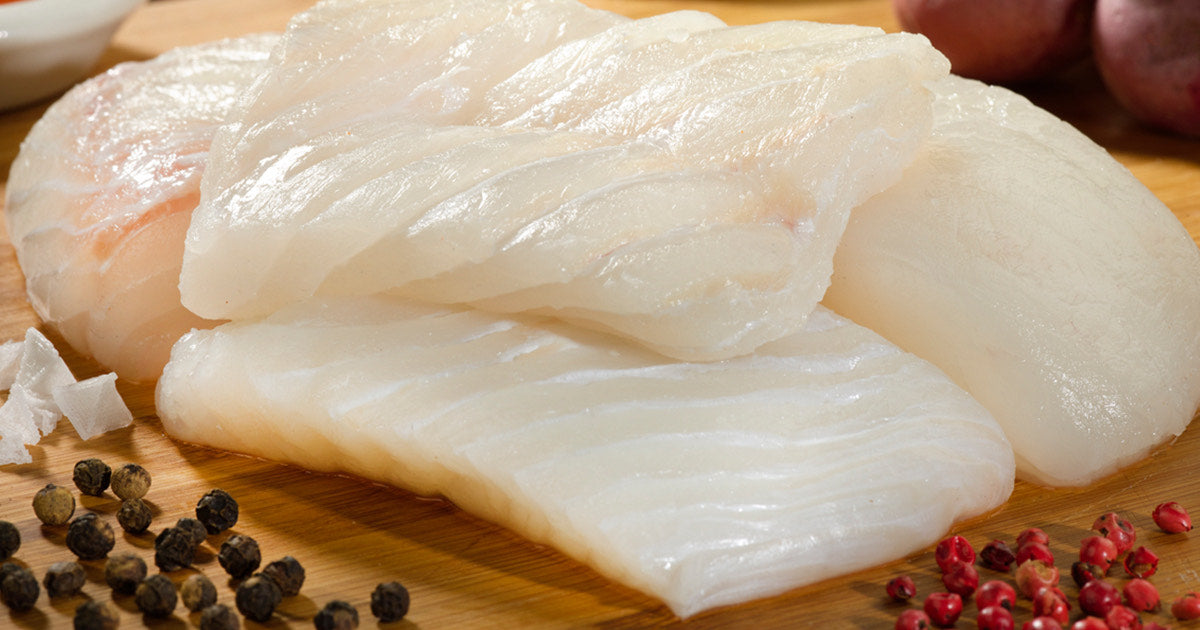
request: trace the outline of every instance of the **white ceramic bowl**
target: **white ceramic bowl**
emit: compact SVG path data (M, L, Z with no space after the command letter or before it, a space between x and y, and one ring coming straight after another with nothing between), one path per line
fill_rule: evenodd
M0 4L0 110L12 109L59 93L84 77L92 70L114 32L127 16L146 0L18 0Z

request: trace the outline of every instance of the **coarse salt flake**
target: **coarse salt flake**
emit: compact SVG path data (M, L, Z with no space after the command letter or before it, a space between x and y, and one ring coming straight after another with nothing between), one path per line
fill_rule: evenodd
M116 388L116 373L110 373L56 387L53 391L53 400L75 428L81 439L86 440L111 430L125 427L131 424L133 417Z

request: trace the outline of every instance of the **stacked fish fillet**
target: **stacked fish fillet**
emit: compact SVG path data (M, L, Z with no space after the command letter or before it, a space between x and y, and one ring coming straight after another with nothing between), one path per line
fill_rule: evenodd
M566 0L328 0L295 17L284 34L179 50L144 64L124 66L66 96L29 135L11 176L6 216L36 308L74 344L94 328L87 319L122 322L111 360L123 374L160 376L156 405L168 432L181 439L386 481L423 493L438 494L663 600L680 616L775 593L901 556L933 542L953 522L1003 503L1015 472L1046 483L1086 483L1140 457L1185 427L1200 400L1200 323L1186 317L1200 306L1200 252L1169 211L1093 143L1012 93L946 76L948 65L921 37L864 28L790 22L730 28L708 14L683 11L635 21ZM77 280L109 266L111 251L172 251L155 270L180 281L148 292L131 269L125 281L168 322L233 320L180 338L167 365L119 349L163 328L137 312L114 318ZM179 102L178 117L134 129L177 139L189 151L124 151L122 168L84 164L85 149L63 145L62 133L125 139L137 107L165 97ZM136 173L187 171L187 184L140 207L95 188L148 186ZM829 304L938 365L929 364L819 304L829 288ZM128 237L178 215L153 244Z

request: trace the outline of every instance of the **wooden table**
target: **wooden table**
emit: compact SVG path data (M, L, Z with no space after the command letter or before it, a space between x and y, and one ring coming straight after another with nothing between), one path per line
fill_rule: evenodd
M73 462L94 455L116 465L130 460L144 464L155 478L148 498L157 512L153 532L192 512L196 500L211 487L223 487L241 499L243 511L236 530L259 540L267 561L290 553L302 561L309 575L301 595L286 601L271 622L243 627L311 627L311 618L325 602L339 597L357 605L366 628L376 625L368 610L369 592L380 581L400 580L410 588L414 603L409 617L391 628L457 628L662 627L680 624L660 603L605 580L581 565L462 512L448 504L350 478L311 474L296 468L173 442L164 436L154 414L152 388L121 383L122 391L138 419L133 427L82 443L65 422L33 450L33 464L0 468L0 518L17 523L25 542L16 557L41 576L52 562L69 558L62 528L42 528L30 509L31 496L47 482L69 485ZM978 546L996 537L1011 540L1022 527L1039 526L1050 532L1060 568L1066 570L1094 517L1109 509L1126 513L1139 529L1140 539L1164 559L1154 580L1166 600L1200 586L1200 534L1169 536L1155 530L1149 514L1158 501L1179 500L1200 516L1200 431L1192 430L1148 459L1086 489L1049 490L1020 482L1006 506L954 528ZM1200 143L1147 131L1122 114L1086 67L1060 81L1024 90L1036 101L1071 121L1109 149L1170 206L1194 237L1200 237ZM925 594L939 585L930 550L910 558L772 598L697 616L683 625L699 628L889 628L902 607L885 601L882 585L893 575L908 571ZM125 60L146 59L170 47L283 26L289 16L311 4L311 0L165 0L144 7L123 26L97 71ZM701 8L737 23L793 18L871 24L896 29L887 0L743 0L680 2L662 0L591 0L591 4L638 17L680 8ZM27 303L11 245L0 240L0 339L14 339L39 322ZM0 625L39 629L69 627L72 612L85 596L50 602L44 595L32 612L17 615L0 609ZM45 109L45 104L0 115L0 173L6 174L24 135ZM197 567L217 583L221 601L232 603L230 586L214 559L215 544L203 546ZM88 563L87 598L109 599L99 562ZM78 510L93 510L112 520L118 503L109 498L83 497ZM150 558L151 536L118 535L118 550L140 550ZM171 619L145 623L154 627L191 627L199 620L180 607ZM63 348L65 356L80 378L99 373L101 368ZM130 598L116 598L126 628L143 624ZM973 627L974 606L968 603L968 617L958 627ZM1027 601L1018 617L1029 618ZM1076 592L1067 577L1067 594Z

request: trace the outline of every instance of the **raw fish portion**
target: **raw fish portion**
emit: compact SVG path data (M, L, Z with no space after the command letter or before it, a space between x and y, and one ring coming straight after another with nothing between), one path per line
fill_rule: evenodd
M685 11L633 21L564 0L526 2L329 0L292 21L269 70L216 138L186 246L180 284L184 304L206 318L255 318L311 296L389 293L494 311L549 314L636 340L669 356L706 360L738 355L799 328L828 285L834 249L850 208L894 182L928 132L930 96L923 83L946 74L947 62L921 37L863 28L793 22L731 28L710 15ZM495 55L495 42L518 42L510 55ZM609 71L636 61L637 74ZM519 96L527 77L536 99Z
M899 557L934 542L953 521L996 507L1008 497L1013 483L1012 450L987 412L931 365L896 348L873 333L818 307L803 331L765 345L754 355L707 363L676 362L631 344L546 319L510 318L377 296L299 303L257 322L239 321L187 335L176 345L158 386L156 403L165 428L174 438L296 463L311 469L351 473L428 494L443 494L463 508L565 552L616 580L662 599L680 616L772 594Z
M165 363L172 343L191 328L212 325L181 307L178 286L184 239L191 212L199 201L199 184L215 128L223 122L237 97L265 67L269 49L279 36L263 35L171 51L151 61L125 63L74 88L48 110L24 141L7 183L6 220L27 285L29 297L38 314L82 354L89 355L131 380L154 380Z
M1075 129L1008 90L951 77L936 84L934 135L899 183L854 211L835 260L835 275L824 304L940 367L992 412L1015 447L1019 476L1046 485L1085 485L1145 456L1152 448L1183 432L1200 402L1200 251L1175 216L1122 166Z

